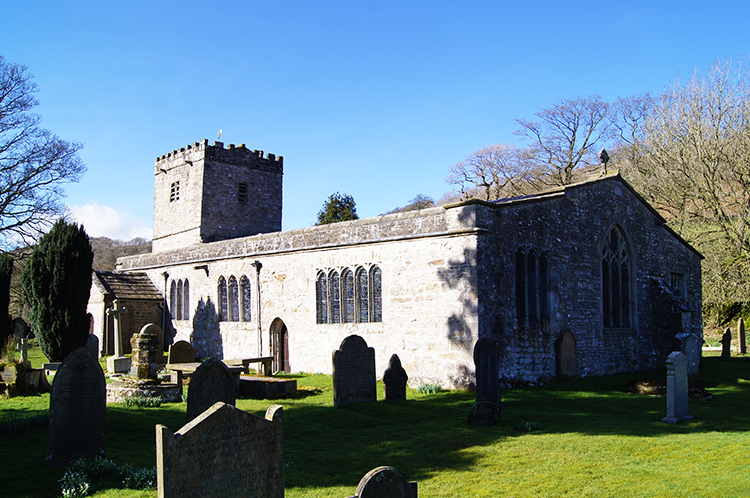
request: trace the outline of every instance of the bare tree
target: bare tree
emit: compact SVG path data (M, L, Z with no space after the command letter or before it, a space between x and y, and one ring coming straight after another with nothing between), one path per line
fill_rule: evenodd
M696 71L684 86L679 80L658 99L652 114L645 122L645 135L642 165L636 173L646 187L647 197L672 223L679 233L701 250L707 258L704 264L704 290L707 302L745 301L750 291L750 155L750 80L743 64L733 65L731 61L717 61L704 75Z
M480 197L487 201L524 193L536 187L538 179L527 157L527 151L519 148L514 145L502 144L497 144L485 147L468 155L464 160L449 167L449 175L445 183L456 186L465 198Z
M533 162L542 169L538 178L547 185L568 185L575 181L575 170L582 166L599 164L595 157L598 148L613 136L612 118L610 112L610 104L605 102L597 95L562 100L547 109L543 109L535 114L537 121L530 121L523 119L515 120L522 127L514 133L530 140L529 149Z
M78 181L85 169L77 153L83 147L79 144L65 141L39 126L41 116L29 112L38 104L33 95L37 88L25 66L8 62L0 55L0 225L1 245L7 248L20 240L31 240L50 227L55 220L63 211L61 183Z

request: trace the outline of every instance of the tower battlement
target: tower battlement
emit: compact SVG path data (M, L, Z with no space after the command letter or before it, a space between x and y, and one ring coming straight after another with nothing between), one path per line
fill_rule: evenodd
M154 228L153 251L157 252L190 245L281 230L282 209L283 157L260 150L250 150L244 144L224 146L223 141L210 143L204 139L159 156L155 160Z
M214 141L209 145L208 140L204 139L159 156L155 160L155 173L164 172L174 167L201 159L212 160L239 166L247 166L251 169L272 172L281 172L283 168L283 156L277 156L272 153L265 154L263 150L249 150L244 143L238 145L230 144L225 148L223 142Z

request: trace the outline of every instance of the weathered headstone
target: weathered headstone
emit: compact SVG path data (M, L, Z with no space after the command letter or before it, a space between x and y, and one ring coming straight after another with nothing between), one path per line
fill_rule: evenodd
M132 336L130 341L132 349L130 376L139 379L156 379L156 374L157 352L161 331L160 327L153 324L148 324L141 328L139 333Z
M668 357L666 362L667 366L667 416L661 421L672 424L676 424L693 418L689 413L689 398L687 368L687 360L684 354L680 352L673 352Z
M375 402L377 398L377 392L375 372L375 353L374 348L368 347L363 337L352 335L345 338L338 349L333 354L333 395L334 407L341 407L360 402Z
M188 388L187 407L187 419L188 423L219 401L235 406L237 387L235 378L224 363L216 358L209 358L198 367L193 374Z
M374 469L367 473L362 479L359 484L355 495L348 498L417 498L417 482L408 482L405 478L399 471L392 467L386 466L382 466Z
M265 418L258 417L221 402L217 402L174 434L164 425L156 425L157 477L159 498L193 498L227 497L284 498L283 424L281 405L272 405L266 412Z
M476 343L473 355L476 373L476 401L472 407L469 416L468 423L472 425L491 425L501 420L501 407L499 391L499 343L495 337L481 337Z
M563 377L578 377L576 343L575 338L570 331L564 331L560 337L557 350L558 355L557 360L558 372L558 376Z
M407 373L401 364L400 359L397 354L393 354L390 359L388 368L384 371L383 379L385 395L385 400L406 400L406 388L408 377Z
M169 346L167 363L191 363L195 361L195 349L188 341L180 340Z
M695 334L691 334L683 339L683 353L685 354L687 361L687 372L689 377L698 376L701 357L701 350L699 338Z
M737 327L738 331L739 351L742 355L747 353L746 340L745 327L743 318L740 317L738 320L738 324Z
M20 341L20 348L22 361L25 363L28 362L28 354L29 340L26 338L21 338Z
M141 334L146 333L151 334L155 336L157 341L155 347L155 364L163 364L164 360L163 351L163 333L161 327L154 323L150 323L141 328L139 332Z
M86 350L91 354L94 359L98 359L100 351L99 348L99 340L97 336L93 334L89 334L85 347Z
M721 358L731 358L731 340L732 336L730 328L727 328L724 333L721 340L722 347Z
M49 447L46 459L47 465L57 465L66 464L78 458L93 458L104 455L104 440L106 401L106 383L104 373L98 362L81 346L65 358L56 373L50 399Z

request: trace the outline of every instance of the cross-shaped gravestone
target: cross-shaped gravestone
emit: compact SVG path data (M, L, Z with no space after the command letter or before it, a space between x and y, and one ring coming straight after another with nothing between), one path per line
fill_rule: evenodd
M126 312L126 308L122 307L120 300L116 299L113 302L113 309L107 309L107 315L114 315L114 331L115 335L114 342L114 356L107 358L107 370L111 373L129 373L131 360L122 354L121 314Z

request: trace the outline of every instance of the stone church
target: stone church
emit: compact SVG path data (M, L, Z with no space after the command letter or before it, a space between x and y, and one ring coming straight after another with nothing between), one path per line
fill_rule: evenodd
M165 343L183 339L194 344L198 357L241 358L273 356L276 371L332 373L332 352L351 334L359 335L376 351L376 371L381 377L392 354L398 354L413 386L437 382L445 388L465 388L473 382L473 347L478 337L495 335L501 344L500 377L508 381L541 381L559 376L583 376L661 368L670 352L681 349L697 369L702 338L701 255L665 224L665 220L616 173L530 196L487 202L478 200L333 224L281 231L283 158L238 146L203 140L156 158L155 167L153 252L119 259L115 276L148 279L162 298L152 316L164 316ZM108 328L102 323L96 330L102 344Z

